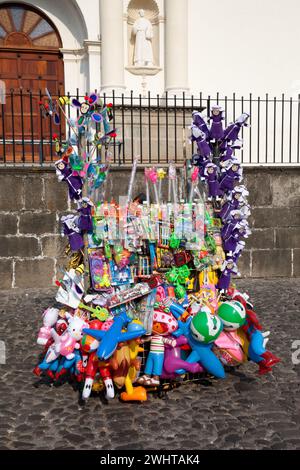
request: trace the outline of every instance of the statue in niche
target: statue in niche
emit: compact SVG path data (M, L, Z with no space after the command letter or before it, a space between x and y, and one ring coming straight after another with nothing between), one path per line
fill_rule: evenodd
M140 17L136 20L133 26L132 33L135 37L134 58L134 66L141 67L146 66L153 67L153 54L152 45L153 31L151 22L146 18L144 16L144 10L140 9L138 13Z

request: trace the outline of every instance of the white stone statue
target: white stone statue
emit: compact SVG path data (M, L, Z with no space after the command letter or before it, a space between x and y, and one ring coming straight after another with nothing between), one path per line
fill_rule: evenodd
M151 22L146 18L144 16L144 10L140 8L139 13L140 18L136 20L133 26L132 32L135 37L134 60L134 66L153 66L153 56L152 45L151 41L153 37L153 31Z

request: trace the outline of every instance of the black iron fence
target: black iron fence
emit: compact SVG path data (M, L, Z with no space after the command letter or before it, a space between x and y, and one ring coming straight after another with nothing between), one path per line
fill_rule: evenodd
M195 152L195 145L189 143L191 116L193 110L203 110L204 114L210 115L211 104L218 103L224 108L225 126L236 119L243 111L250 114L249 127L242 130L243 147L240 151L240 156L243 163L253 165L295 165L300 163L300 94L297 99L287 98L283 95L279 98L271 97L267 94L263 97L238 97L234 94L230 97L222 96L218 93L214 96L193 95L169 96L154 96L149 93L145 96L135 96L132 91L129 95L101 95L105 103L111 102L113 107L113 118L110 125L117 130L117 137L111 141L111 152L113 156L113 163L117 165L130 164L138 154L141 164L166 164L170 161L181 162ZM56 127L51 117L43 118L39 104L45 97L42 92L36 93L19 89L6 93L5 104L0 104L0 166L21 165L50 165L56 160L54 136L57 133L62 142L71 136L63 114L59 108L60 124ZM64 112L68 118L76 117L78 112L69 104L74 95L67 94L67 102L64 106ZM80 100L83 96L78 91L75 97Z

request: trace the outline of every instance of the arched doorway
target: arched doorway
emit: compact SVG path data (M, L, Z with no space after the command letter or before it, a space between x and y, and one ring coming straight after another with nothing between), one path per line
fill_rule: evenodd
M35 161L48 159L53 150L42 145L51 138L52 131L50 122L41 120L39 108L40 95L44 93L46 86L53 96L64 92L64 65L60 50L62 46L59 34L54 24L40 11L27 4L13 3L2 3L0 7L0 80L5 83L6 91L6 104L0 107L0 119L1 123L0 134L2 141L0 158L10 161Z

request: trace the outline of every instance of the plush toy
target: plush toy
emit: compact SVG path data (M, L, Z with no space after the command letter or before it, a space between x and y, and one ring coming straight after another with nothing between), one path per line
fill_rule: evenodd
M220 196L224 193L220 190L220 185L218 179L218 170L217 166L213 163L207 163L204 170L204 175L206 179L208 186L208 199L209 201L216 197L216 200L220 200Z

